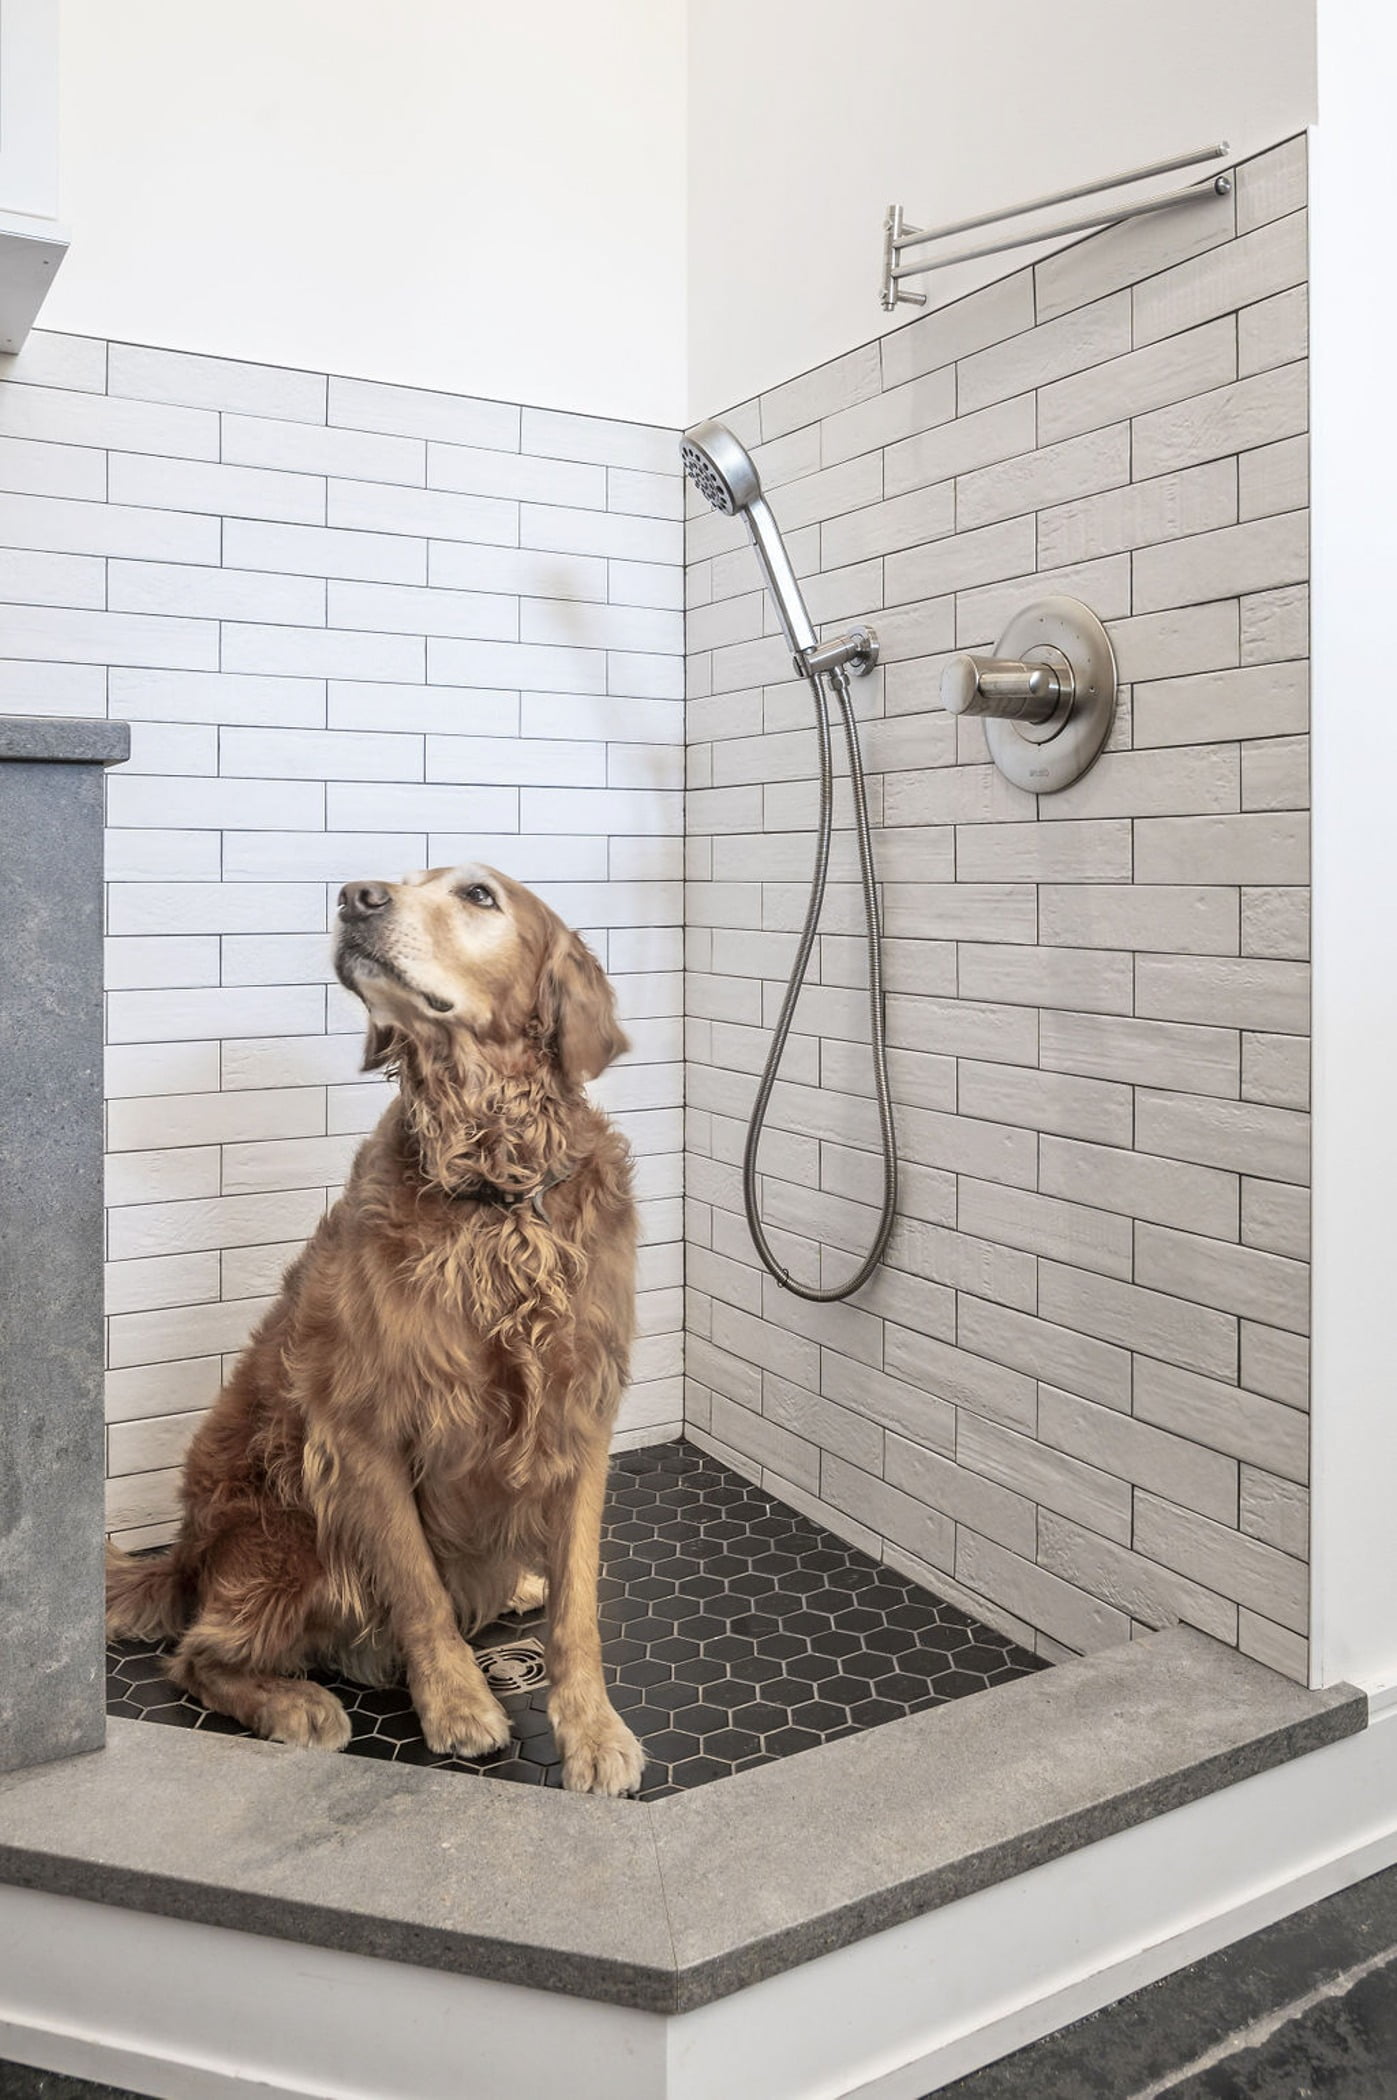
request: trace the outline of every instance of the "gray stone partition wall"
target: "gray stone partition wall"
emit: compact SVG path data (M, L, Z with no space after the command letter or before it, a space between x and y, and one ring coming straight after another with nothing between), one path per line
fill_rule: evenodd
M832 1527L1057 1658L1181 1620L1301 1680L1307 1672L1309 1135L1306 190L1303 138L1241 164L1229 197L1105 230L732 410L726 419L751 447L823 631L871 615L883 641L883 668L859 685L885 904L889 1038L904 1165L902 1214L885 1268L854 1304L817 1308L784 1293L759 1269L741 1216L740 1165L745 1122L803 910L815 807L813 730L739 524L688 503L687 1432ZM762 1206L782 1258L799 1277L836 1280L873 1232L879 1188L852 833L838 836L825 923L762 1148ZM1107 623L1124 685L1110 747L1083 781L1041 801L1008 786L988 760L982 729L939 710L939 672L955 648L992 648L1011 613L1049 591L1080 596Z
M0 719L0 1771L37 1764L101 1746L104 1736L102 1581L104 1438L102 1400L102 883L103 767L127 758L130 732L121 722Z

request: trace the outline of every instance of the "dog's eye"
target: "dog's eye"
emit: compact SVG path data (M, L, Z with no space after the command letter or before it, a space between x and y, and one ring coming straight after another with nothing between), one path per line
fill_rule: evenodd
M487 886L478 883L469 886L457 893L461 899L481 908L495 910L499 908L495 895Z

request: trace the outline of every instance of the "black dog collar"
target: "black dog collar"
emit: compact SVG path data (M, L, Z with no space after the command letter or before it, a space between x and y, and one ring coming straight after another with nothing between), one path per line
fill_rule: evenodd
M549 1191L570 1177L572 1168L548 1175L531 1189L508 1189L483 1179L446 1191L452 1200L478 1202L509 1210L517 1209L527 1203L543 1223L550 1223L541 1200Z

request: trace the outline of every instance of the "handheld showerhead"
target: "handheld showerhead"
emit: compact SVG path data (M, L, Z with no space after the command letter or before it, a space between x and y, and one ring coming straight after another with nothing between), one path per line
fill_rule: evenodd
M709 420L686 431L681 442L681 458L685 471L708 503L724 515L742 514L764 573L782 631L796 660L799 674L807 674L807 653L816 647L816 633L775 520L763 496L757 470L747 451L724 425Z
M744 1145L742 1187L747 1224L762 1264L782 1287L811 1302L836 1302L861 1289L883 1257L896 1216L898 1167L883 1007L880 912L867 796L855 714L846 672L866 676L878 661L878 640L872 629L862 625L820 645L752 458L725 425L708 420L687 430L680 441L683 468L708 503L723 515L744 517L798 675L809 681L815 703L820 785L815 865L808 905L792 970L759 1083ZM759 1212L757 1156L766 1115L819 927L832 839L834 789L826 686L832 687L843 717L848 754L868 950L870 1029L884 1171L883 1206L870 1250L847 1282L824 1288L797 1283L777 1259L767 1239Z

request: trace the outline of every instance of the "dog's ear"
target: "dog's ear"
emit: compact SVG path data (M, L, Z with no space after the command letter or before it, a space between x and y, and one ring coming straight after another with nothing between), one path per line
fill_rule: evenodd
M398 1031L390 1026L370 1019L365 1042L362 1070L367 1073L383 1070L392 1060L399 1041Z
M595 1077L631 1046L618 1021L614 991L596 958L576 934L562 928L549 955L540 981L538 1009L542 1029L551 1041L560 1070L567 1081L575 1086Z

